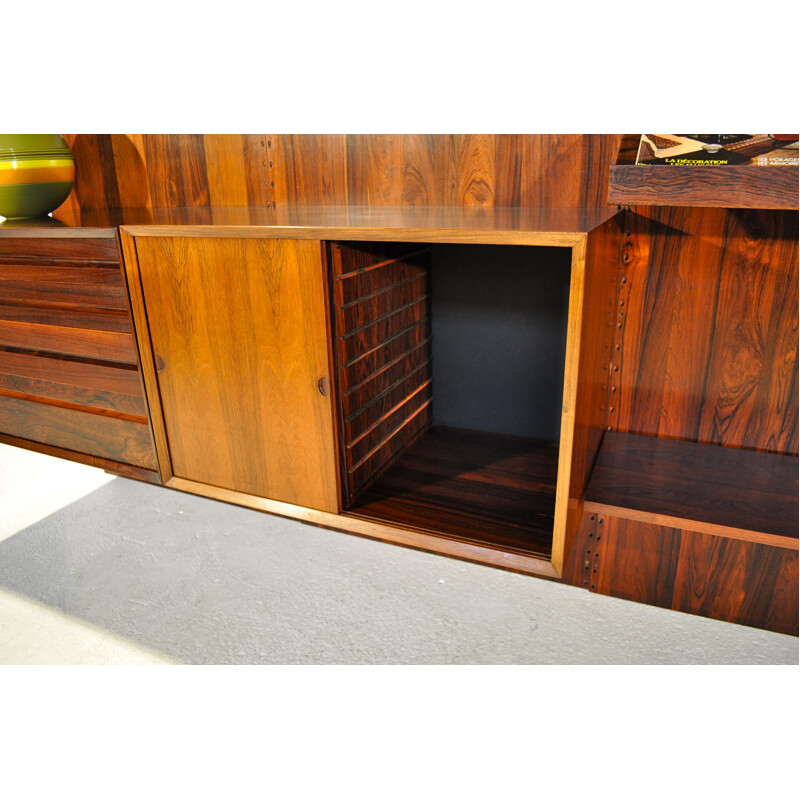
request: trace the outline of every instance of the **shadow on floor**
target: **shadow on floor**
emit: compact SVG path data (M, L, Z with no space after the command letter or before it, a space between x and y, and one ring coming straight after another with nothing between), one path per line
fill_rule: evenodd
M0 543L0 586L187 664L575 664L668 663L797 663L796 639L594 595L579 589L329 531L234 506L125 479L118 479Z

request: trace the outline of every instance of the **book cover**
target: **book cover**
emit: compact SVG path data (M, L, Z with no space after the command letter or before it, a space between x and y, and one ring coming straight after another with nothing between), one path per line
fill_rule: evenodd
M636 165L699 166L718 166L748 164L763 166L799 166L798 135L753 134L642 134L636 160Z

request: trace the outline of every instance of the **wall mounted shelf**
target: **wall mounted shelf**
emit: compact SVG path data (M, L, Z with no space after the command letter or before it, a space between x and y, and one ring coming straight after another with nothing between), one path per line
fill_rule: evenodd
M798 209L798 168L779 166L772 167L747 165L737 166L704 167L617 165L610 167L609 202L624 205L700 206L711 207L765 209Z

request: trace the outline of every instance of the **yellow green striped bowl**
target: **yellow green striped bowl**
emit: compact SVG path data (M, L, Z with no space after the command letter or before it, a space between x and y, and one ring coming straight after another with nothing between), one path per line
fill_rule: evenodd
M11 219L33 217L44 215L56 209L65 201L73 187L75 178L75 164L73 155L63 138L58 135L29 134L25 135L0 134L0 216Z

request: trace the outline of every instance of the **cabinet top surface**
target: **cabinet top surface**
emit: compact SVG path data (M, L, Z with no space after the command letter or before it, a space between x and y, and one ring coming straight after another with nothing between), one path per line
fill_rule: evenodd
M254 207L125 209L108 210L56 211L52 219L7 221L0 225L0 235L63 237L104 235L100 232L122 226L135 235L271 237L291 238L525 244L572 246L618 212L616 208L567 208L349 207L330 206L275 209Z

